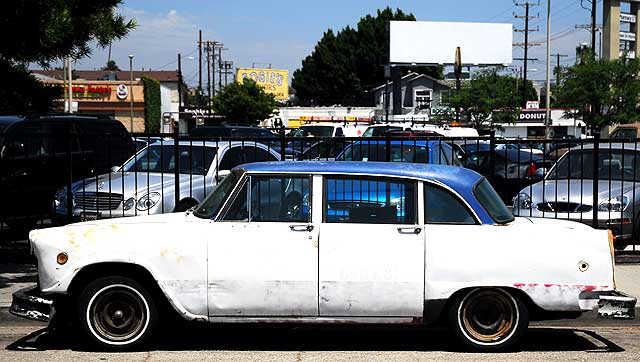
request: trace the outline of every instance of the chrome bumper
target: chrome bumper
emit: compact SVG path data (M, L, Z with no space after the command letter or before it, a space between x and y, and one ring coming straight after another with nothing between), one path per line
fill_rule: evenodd
M45 322L50 320L52 313L53 300L50 299L43 295L37 286L33 286L25 288L13 293L13 297L12 304L10 308L10 313L16 316L29 319Z
M637 300L633 297L618 291L611 291L607 292L600 292L598 296L598 317L608 319L635 319L635 308Z

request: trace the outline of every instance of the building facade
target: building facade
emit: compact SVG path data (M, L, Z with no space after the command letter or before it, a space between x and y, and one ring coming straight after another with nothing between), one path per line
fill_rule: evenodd
M80 114L97 114L109 116L119 120L129 131L138 132L145 132L145 106L143 76L157 80L160 84L160 115L170 113L175 122L180 122L179 114L178 75L176 71L135 71L131 74L127 71L79 71L73 71L72 90L73 112ZM32 70L32 74L46 84L65 87L63 70ZM159 123L161 132L171 132L170 123L163 124L162 117L153 121ZM59 100L60 110L65 110L64 99ZM65 98L69 89L65 88Z
M423 74L412 73L406 75L401 78L401 100L402 108L401 112L394 112L393 105L394 96L393 91L394 87L392 82L377 87L372 90L375 102L376 116L381 117L385 115L387 102L388 102L389 114L430 114L431 110L440 106L442 99L442 94L450 90L449 85L445 82Z

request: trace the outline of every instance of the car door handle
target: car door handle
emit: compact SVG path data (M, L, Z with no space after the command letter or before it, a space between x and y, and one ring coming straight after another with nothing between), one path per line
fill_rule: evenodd
M422 229L423 228L417 227L398 227L397 229L399 233L403 234L407 234L411 233L416 234L416 235L421 233Z
M314 228L314 226L312 225L305 224L303 225L291 225L289 226L291 231L304 231L311 232Z

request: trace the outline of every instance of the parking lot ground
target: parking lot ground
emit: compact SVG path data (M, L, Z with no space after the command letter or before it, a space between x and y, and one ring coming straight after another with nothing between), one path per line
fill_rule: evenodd
M75 337L48 335L43 325L2 323L0 327L0 361L129 361L291 361L482 361L533 361L636 361L640 359L640 325L627 325L590 327L546 325L536 325L531 327L525 336L519 349L506 354L479 354L462 352L447 330L410 327L362 327L340 326L302 327L297 326L189 325L168 329L158 337L158 341L149 351L120 353L110 353L89 351L80 343L74 343Z
M166 327L157 337L157 342L150 351L121 353L90 352L75 336L50 334L45 324L11 316L8 312L12 292L35 282L35 268L32 259L26 251L24 242L3 243L0 258L0 361L128 361L198 361L202 360L233 361L407 361L423 360L446 361L489 361L494 360L529 361L533 360L556 361L640 361L640 320L628 321L614 321L598 319L594 313L587 313L579 319L542 322L533 322L519 350L508 354L478 354L461 352L446 329L410 327L296 326L286 325L269 326L261 325L214 325L183 323ZM636 297L640 296L640 264L620 264L616 266L618 288Z

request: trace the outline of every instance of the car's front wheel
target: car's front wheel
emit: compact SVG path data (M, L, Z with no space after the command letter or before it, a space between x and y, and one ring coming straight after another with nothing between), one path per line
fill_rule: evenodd
M528 327L528 312L526 306L515 296L500 288L478 288L469 291L460 296L451 306L449 313L449 320L451 328L458 338L466 348L478 351L492 351L509 349L520 339Z
M104 277L91 282L79 296L79 321L86 336L92 344L102 349L117 350L126 350L134 348L148 342L158 322L158 315L156 306L150 293L140 284L134 280L123 277Z

